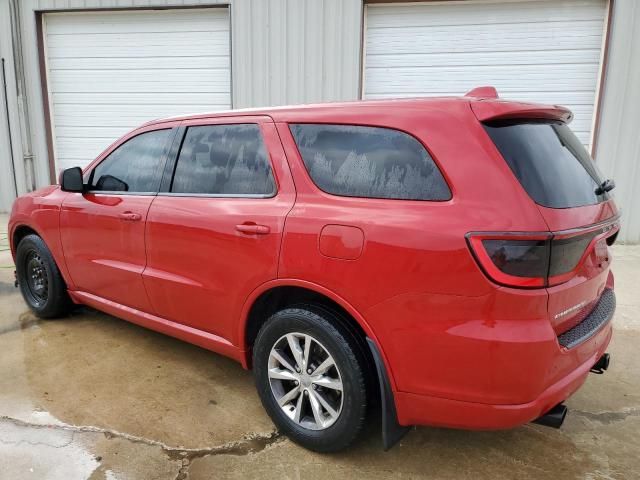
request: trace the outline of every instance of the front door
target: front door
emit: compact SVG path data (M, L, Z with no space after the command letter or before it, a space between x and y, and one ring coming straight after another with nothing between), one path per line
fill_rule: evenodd
M269 117L254 116L187 121L183 124L184 136L175 165L168 164L163 189L154 200L148 214L146 236L148 263L143 275L145 285L155 311L164 318L215 334L233 342L234 326L246 299L256 287L277 277L278 258L285 217L293 205L295 193L285 156L274 125Z
M173 133L172 128L147 131L130 137L113 149L84 175L88 178L87 190L84 194L72 193L63 201L60 219L61 238L67 266L73 281L78 289L129 307L148 312L152 311L143 284L141 274L146 264L144 236L145 232L145 223L150 206L159 188L162 169L166 160L166 152Z

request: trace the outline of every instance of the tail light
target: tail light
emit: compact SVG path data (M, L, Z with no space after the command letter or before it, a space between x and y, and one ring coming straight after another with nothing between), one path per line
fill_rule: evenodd
M507 286L523 288L539 288L556 285L568 281L573 275L582 261L598 241L615 233L610 225L582 234L569 233L565 234L539 233L471 233L466 236L473 255L486 275L496 283Z

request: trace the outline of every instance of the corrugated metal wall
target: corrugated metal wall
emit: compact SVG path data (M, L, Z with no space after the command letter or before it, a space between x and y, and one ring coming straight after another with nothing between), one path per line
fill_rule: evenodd
M5 98L3 81L1 70L0 72L0 211L6 209L11 203L15 195L15 188L14 186L9 136L9 120L6 114L7 102L11 103L9 98ZM5 60L5 68L7 71L7 81L13 80L13 65L11 51L11 34L9 8L8 2L0 0L0 58ZM11 83L6 86L8 92L12 90L13 84Z
M361 28L362 16L362 1L355 0L232 0L232 67L234 108L355 99L359 97Z
M614 0L614 6L608 64L606 73L601 122L595 157L600 168L606 175L615 179L617 187L613 192L618 204L622 209L622 228L619 239L629 243L640 243L640 2L633 0Z

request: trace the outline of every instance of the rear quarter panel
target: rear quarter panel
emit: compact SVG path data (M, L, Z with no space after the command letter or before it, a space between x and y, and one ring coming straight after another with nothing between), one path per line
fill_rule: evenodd
M532 332L532 338L547 342L554 337L547 318L547 293L542 289L524 307L487 280L474 261L466 244L465 233L476 230L502 231L547 230L546 225L535 205L523 191L504 162L497 162L488 154L493 146L470 109L468 102L449 102L442 108L419 109L407 105L385 112L360 110L356 113L301 114L281 119L277 123L298 192L295 206L287 217L278 277L304 280L323 286L345 299L361 313L372 331L390 369L396 390L476 401L511 402L509 391L491 391L496 382L503 383L502 375L490 368L496 352L491 350L515 329L522 331L522 324L513 323L520 318L536 321L540 332ZM304 122L367 125L394 128L412 134L425 145L445 176L452 192L451 200L442 202L367 199L340 197L323 193L311 181L287 124ZM354 259L341 259L323 255L320 250L320 233L325 226L334 224L357 227L365 234L361 255ZM542 385L537 384L517 393L522 398L530 396ZM513 341L514 350L526 347L522 342ZM529 359L537 354L532 348Z

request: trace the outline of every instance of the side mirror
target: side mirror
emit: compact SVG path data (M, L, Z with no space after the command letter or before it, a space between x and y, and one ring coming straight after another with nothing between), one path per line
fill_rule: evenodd
M74 167L72 168L66 169L61 173L60 180L60 184L63 191L70 192L82 193L84 190L84 186L83 182L82 171L80 167Z

